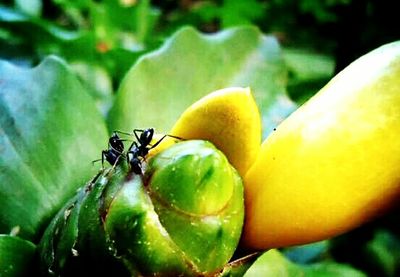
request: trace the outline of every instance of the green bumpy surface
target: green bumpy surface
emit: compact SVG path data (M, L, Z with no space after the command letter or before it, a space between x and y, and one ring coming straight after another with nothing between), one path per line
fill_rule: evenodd
M210 143L198 140L180 142L150 159L144 176L135 174L124 165L113 170L106 170L97 176L70 201L53 221L47 230L39 247L43 271L51 275L65 275L103 273L124 275L200 276L218 272L225 266L232 256L238 244L242 228L244 215L243 187L241 179L222 153Z

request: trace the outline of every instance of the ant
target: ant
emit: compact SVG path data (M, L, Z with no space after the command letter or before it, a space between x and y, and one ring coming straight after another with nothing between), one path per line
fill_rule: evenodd
M116 131L115 130L109 139L108 144L108 149L102 151L102 155L101 159L96 160L91 163L93 163L101 160L102 162L102 167L104 170L104 159L114 167L120 163L121 162L121 158L123 154L124 148L123 140L124 142L124 140L119 137Z
M158 146L167 136L172 138L181 139L181 138L175 136L169 135L165 135L161 138L153 145L150 144L153 138L154 134L154 128L148 128L143 130L141 129L134 129L133 134L138 142L133 141L128 150L126 154L126 158L130 166L132 171L137 174L143 174L142 169L142 163L145 159L150 150ZM118 131L116 131L123 134L132 135L131 133L127 133Z
M104 160L105 160L114 167L121 163L122 159L126 157L126 159L131 169L134 173L142 175L143 174L142 167L142 163L145 159L150 150L158 146L167 136L172 138L181 139L181 138L175 136L169 135L165 135L161 138L153 145L150 144L153 138L154 134L154 128L148 128L143 130L141 129L134 129L133 133L129 133L121 131L114 131L109 139L108 144L108 149L102 151L102 155L101 159L93 161L93 163L101 160L103 169L104 169ZM129 148L124 157L124 146L123 141L127 141L125 139L121 139L118 135L118 133L131 136L134 135L137 141L133 141Z

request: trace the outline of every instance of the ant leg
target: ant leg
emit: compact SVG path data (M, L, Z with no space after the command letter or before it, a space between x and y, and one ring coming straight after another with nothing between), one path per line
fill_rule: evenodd
M180 140L186 140L182 138L177 136L169 135L167 134L166 136Z
M146 130L138 129L134 129L133 132L130 133L122 131L116 130L113 131L113 133L117 133L131 136L135 136L138 141L140 141L140 135L139 137L138 133L142 133ZM120 140L123 141L127 141L125 140Z
M102 170L104 170L104 156L106 151L104 149L102 152L102 157L99 159L94 160L92 161L92 165L95 165L93 164L99 161L103 162L102 163Z
M174 139L184 140L181 138L176 136L170 135L166 134L168 135L165 135L161 138L153 145L152 144L150 148L149 149L149 150L154 148L158 145L167 137L176 138Z
M134 140L131 145L129 147L127 153L129 152L133 152L131 150L133 147L134 145L137 149L138 147L138 146L136 142Z
M114 129L113 134L122 134L130 136L134 136L132 135L134 134L126 132L117 130L115 130ZM129 139L122 139L118 137L118 141L122 141L121 142L125 141L129 141Z
M132 133L124 132L125 131L114 130L113 133L117 133L121 134L128 135L132 136Z
M141 140L139 135L137 134L140 133L140 134L144 132L146 130L140 129L134 129L133 132L137 140L138 141L140 142Z
M166 135L165 135L160 139L153 145L148 149L150 150L154 148L162 142L162 140L163 140L168 136Z
M102 165L102 170L104 170L104 158L107 152L108 151L104 150L103 149L101 159L93 160L92 163L93 164L99 161L101 161Z
M104 170L104 158L106 155L107 151L105 150L102 151L102 156L101 160L102 164L102 170Z
M121 157L121 155L119 155L116 159L111 169L112 170L110 171L115 170L116 165L117 165L119 160Z
M103 159L95 159L97 160L93 160L92 163L94 166L94 162L95 163L102 160Z

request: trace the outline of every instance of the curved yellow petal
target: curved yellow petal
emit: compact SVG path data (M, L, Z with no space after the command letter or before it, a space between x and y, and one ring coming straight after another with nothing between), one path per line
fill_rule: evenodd
M265 249L311 242L328 238L350 230L381 213L399 199L400 193L400 41L377 49L354 62L337 76L313 98L283 122L271 136L263 143L257 160L245 177L246 219L243 240L246 245L254 248Z
M209 94L198 101L188 108L180 117L171 131L172 135L180 137L184 139L202 139L210 141L225 154L230 162L238 171L243 176L255 159L260 147L261 139L261 122L259 112L256 104L249 88L244 88L234 87L219 90Z

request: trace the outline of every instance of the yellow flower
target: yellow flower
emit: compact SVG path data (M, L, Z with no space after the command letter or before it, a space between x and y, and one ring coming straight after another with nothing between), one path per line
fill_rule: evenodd
M248 248L265 249L306 243L326 239L350 230L375 217L393 204L400 193L400 43L394 43L380 48L362 57L343 71L307 103L289 117L260 145L261 124L258 110L249 88L228 88L211 93L187 109L172 129L170 134L187 139L203 139L211 141L224 153L243 178L245 186L245 224L242 241Z

